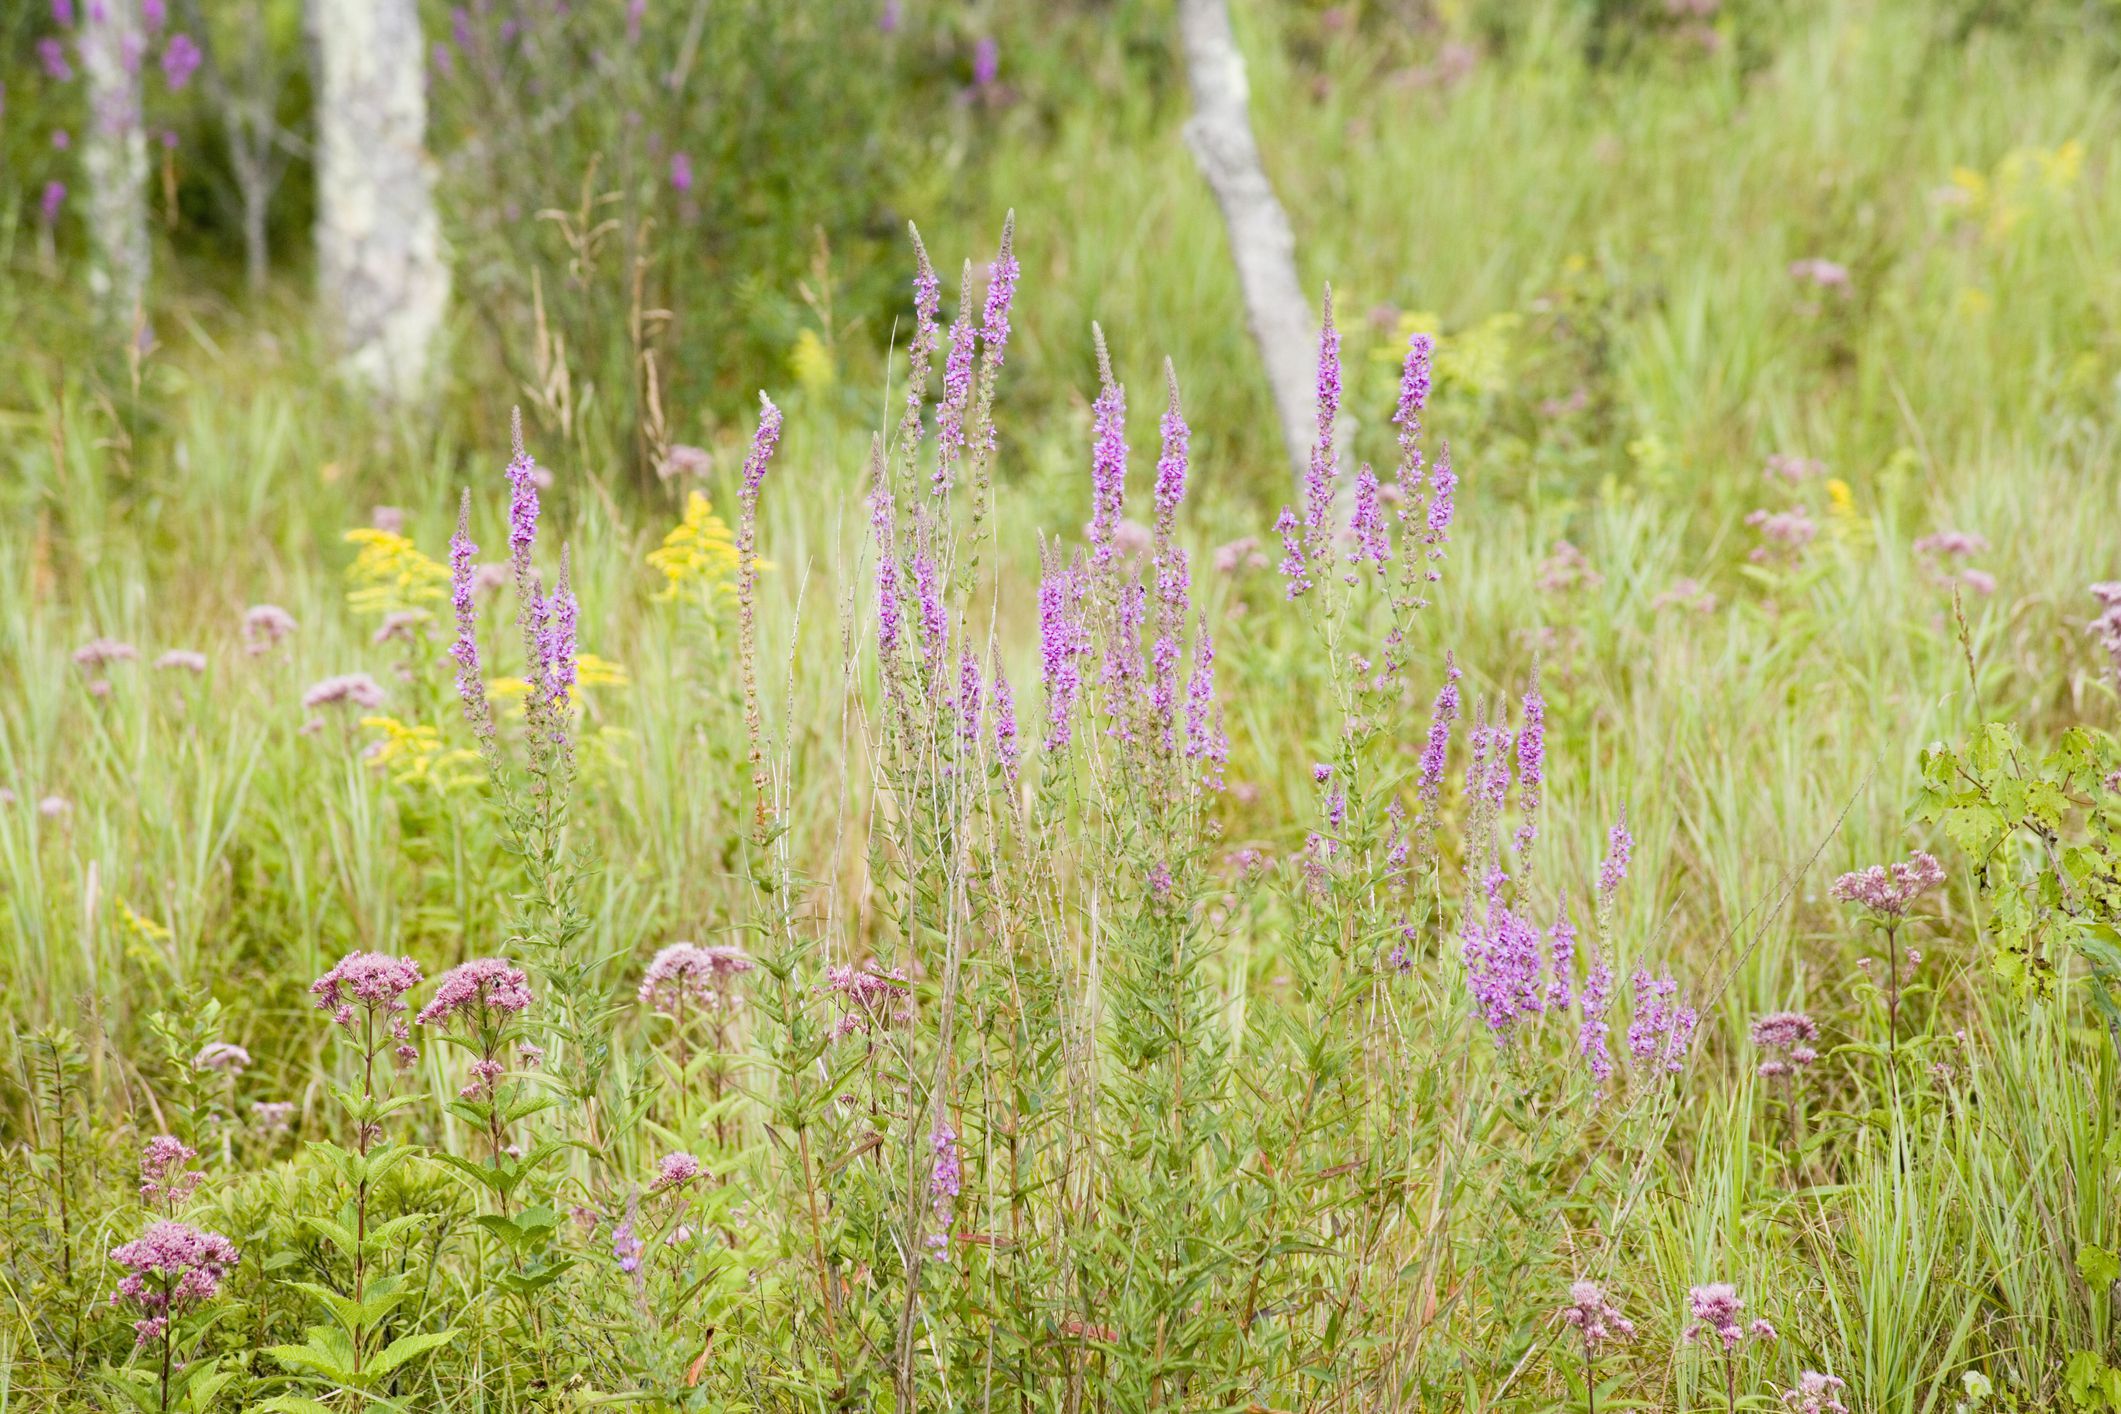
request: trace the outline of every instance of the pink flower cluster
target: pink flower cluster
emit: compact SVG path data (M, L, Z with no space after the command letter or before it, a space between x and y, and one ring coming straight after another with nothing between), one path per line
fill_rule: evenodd
M1846 1406L1840 1402L1839 1393L1845 1386L1844 1380L1814 1371L1804 1371L1796 1384L1782 1392L1781 1400L1785 1408L1796 1414L1849 1414Z
M504 960L484 957L461 964L444 975L431 1001L414 1018L421 1025L446 1024L455 1018L468 1017L474 1025L484 1024L490 1018L479 1013L517 1014L527 1009L533 999L524 973Z
M659 1161L657 1177L651 1188L650 1192L664 1192L681 1186L698 1178L704 1170L696 1158L688 1153L677 1151L666 1155Z
M1684 1333L1683 1339L1690 1342L1711 1334L1718 1338L1726 1351L1734 1350L1745 1339L1772 1340L1778 1336L1772 1325L1762 1318L1741 1325L1744 1302L1730 1284L1718 1283L1690 1288L1690 1304L1694 1322Z
M194 1068L224 1074L239 1074L252 1065L253 1059L245 1047L231 1043L215 1041L204 1045L193 1059Z
M412 959L364 951L353 951L311 985L317 1009L330 1013L333 1023L352 1032L358 1010L367 1012L370 1020L390 1018L389 1036L397 1043L396 1058L407 1066L417 1059L417 1050L409 1044L409 1030L402 1014L406 1009L405 994L422 981L422 971Z
M1905 862L1873 866L1841 875L1830 888L1833 899L1859 904L1883 918L1896 920L1904 916L1915 899L1942 883L1945 875L1936 857L1918 850Z
M198 1157L196 1151L172 1135L159 1135L149 1140L144 1148L139 1165L141 1180L140 1195L145 1203L165 1206L172 1211L191 1196L203 1179L203 1174L188 1167Z
M829 967L824 989L836 997L842 1010L832 1030L836 1039L869 1032L874 1025L909 1024L914 1018L911 990L902 968L884 971L872 959L858 968L847 966Z
M1782 1011L1755 1019L1749 1031L1752 1044L1772 1054L1758 1065L1758 1074L1765 1079L1785 1078L1815 1062L1818 1055L1812 1044L1818 1037L1818 1027L1811 1017L1802 1012Z
M645 971L638 992L638 1001L659 1011L672 1012L685 1003L707 1010L725 1004L729 996L725 984L727 979L751 971L756 964L740 948L731 945L701 946L688 941L667 945L656 954Z
M1745 524L1755 529L1763 542L1751 552L1750 558L1757 563L1793 563L1818 534L1818 527L1805 507L1797 506L1784 511L1754 510L1744 518Z
M239 1262L239 1252L225 1236L170 1220L151 1224L141 1236L111 1251L111 1259L128 1270L109 1300L113 1307L129 1303L144 1316L134 1324L138 1343L144 1345L163 1336L172 1317L217 1295L221 1281Z
M1598 1283L1585 1280L1571 1285L1569 1302L1560 1309L1560 1317L1564 1323L1579 1333L1587 1353L1594 1354L1609 1341L1626 1342L1635 1339L1635 1328L1608 1299Z
M2089 592L2099 601L2102 613L2090 625L2091 630L2109 656L2117 676L2121 678L2121 581L2108 581L2089 585Z
M385 691L370 674L363 673L333 675L314 684L303 694L302 703L304 709L314 711L324 706L348 704L371 710L381 706L386 699Z
M246 651L253 656L263 655L294 632L297 626L293 617L282 608L269 604L259 604L246 610L242 622L242 635Z
M1955 530L1944 530L1917 539L1912 547L1929 578L1944 589L1962 585L1983 596L1994 594L1997 584L1994 574L1980 568L1956 565L1952 562L1986 552L1990 548L1987 540L1979 534Z

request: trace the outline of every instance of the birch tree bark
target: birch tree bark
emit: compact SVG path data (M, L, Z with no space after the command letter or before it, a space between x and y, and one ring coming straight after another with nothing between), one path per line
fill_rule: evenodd
M431 347L447 303L449 282L433 195L433 166L425 150L426 64L416 0L309 0L309 17L319 59L316 98L319 274L321 294L348 372L388 398L413 398L426 386Z
M1263 168L1249 113L1249 93L1242 53L1235 42L1226 0L1179 0L1179 22L1195 110L1185 129L1186 140L1221 209L1252 333L1257 342L1280 418L1286 451L1299 485L1307 464L1315 414L1314 362L1317 330L1296 273L1294 232Z
M136 328L144 319L143 305L150 265L147 211L148 160L142 101L141 68L146 45L137 0L103 0L85 7L80 48L90 112L82 156L87 189L87 214L93 251L89 287L105 317L122 328Z

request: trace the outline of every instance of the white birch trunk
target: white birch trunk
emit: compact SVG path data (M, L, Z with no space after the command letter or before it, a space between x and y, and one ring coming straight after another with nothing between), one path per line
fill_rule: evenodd
M433 196L433 166L424 147L426 116L426 59L416 0L309 0L309 16L318 56L317 126L318 248L321 295L349 373L388 397L412 398L426 387L431 347L446 307L450 283Z
M1287 453L1300 485L1315 428L1315 369L1317 329L1296 272L1293 230L1264 170L1251 123L1244 61L1232 31L1226 0L1179 0L1179 20L1195 111L1185 130L1188 143L1221 208L1252 332L1258 344L1280 418Z
M136 0L100 0L85 7L80 47L90 114L82 154L93 256L89 286L105 316L119 326L132 330L144 321L143 305L150 266L147 212L148 156L142 104L141 70L145 41Z

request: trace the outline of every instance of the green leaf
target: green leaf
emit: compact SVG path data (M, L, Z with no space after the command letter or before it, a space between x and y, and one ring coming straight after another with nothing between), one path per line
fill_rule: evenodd
M2095 1292L2102 1292L2116 1281L2121 1279L2121 1257L2110 1251L2089 1243L2079 1243L2077 1250L2077 1263L2079 1271Z
M297 1218L299 1223L327 1240L343 1255L350 1259L355 1256L358 1241L354 1233L343 1225L330 1219L308 1215L303 1215Z
M408 1361L448 1343L459 1333L453 1328L444 1331L409 1334L391 1342L368 1363L366 1373L373 1378L380 1379Z

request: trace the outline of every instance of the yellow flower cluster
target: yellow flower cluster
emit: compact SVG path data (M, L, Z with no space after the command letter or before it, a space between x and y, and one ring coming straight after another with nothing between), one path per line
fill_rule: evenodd
M1984 238L1999 244L2008 238L2021 221L2041 203L2061 197L2074 187L2082 174L2084 145L2073 138L2052 149L2027 147L2011 150L1988 172L1966 166L1954 167L1945 194L1947 210L1965 220L1979 223Z
M345 540L361 548L347 571L349 606L357 613L383 615L396 612L418 612L444 597L450 576L445 566L422 553L407 536L369 527L346 531Z
M654 597L666 601L685 599L695 601L711 613L735 604L738 558L732 531L713 511L707 497L696 489L689 494L683 518L664 538L660 547L647 555L647 564L665 576L665 587Z
M595 654L582 653L576 659L576 690L581 693L591 688L626 688L631 686L630 674L623 665ZM490 697L514 701L512 715L521 715L524 709L520 700L528 695L529 685L524 678L513 676L500 676L488 680L487 690Z
M830 389L836 380L836 367L833 354L816 331L805 327L798 334L788 356L789 370L806 392L816 395Z
M362 727L381 733L365 757L373 767L387 772L392 783L400 785L431 785L448 791L478 782L483 768L476 752L466 749L444 749L438 727L425 724L407 724L389 716L373 715L361 718Z
M1371 358L1397 368L1405 357L1409 337L1416 332L1437 333L1432 362L1434 383L1439 390L1453 388L1479 396L1497 395L1511 387L1516 335L1524 319L1515 311L1501 311L1447 337L1441 336L1442 319L1432 311L1417 311L1404 314L1398 320L1395 336L1372 349Z
M118 898L116 904L120 920L129 933L146 943L166 942L173 936L168 927L153 918L137 912L124 899Z

